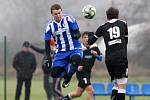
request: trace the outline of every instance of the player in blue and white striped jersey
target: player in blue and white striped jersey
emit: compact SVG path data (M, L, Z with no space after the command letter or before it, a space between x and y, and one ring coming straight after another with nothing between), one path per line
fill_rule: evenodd
M53 60L52 65L52 69L51 73L52 77L56 78L59 77L64 77L64 81L62 86L64 87L64 88L68 86L72 76L76 71L79 64L82 58L83 52L81 48L81 44L79 40L81 34L80 34L78 25L74 17L69 15L65 15L62 13L62 9L60 5L56 4L55 4L51 6L51 13L53 17L52 21L48 22L45 34L45 46L47 58L47 61L44 62L48 65L47 66L51 65L49 63L50 59L50 47L49 43L51 36L53 37L56 43L56 53ZM69 72L68 71L68 66L70 62L71 64Z

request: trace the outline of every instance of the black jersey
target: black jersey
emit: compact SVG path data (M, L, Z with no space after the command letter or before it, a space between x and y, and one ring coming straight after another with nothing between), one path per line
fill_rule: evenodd
M83 58L81 62L82 67L83 65L83 70L81 71L90 72L91 72L91 70L94 64L96 57L95 56L91 54L91 50L97 51L98 55L100 55L101 54L99 49L97 45L95 44L93 45L89 46L91 47L86 47L83 45L82 44L83 52Z
M103 36L106 48L106 60L110 60L110 59L112 60L117 58L118 59L123 58L127 59L127 50L128 36L128 32L127 23L124 21L117 19L113 19L109 21L99 27L96 32L94 36L96 38Z

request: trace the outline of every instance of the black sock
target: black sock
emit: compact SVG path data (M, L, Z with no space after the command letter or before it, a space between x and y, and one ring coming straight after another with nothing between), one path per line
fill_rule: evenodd
M116 100L125 100L125 93L117 93L117 95Z
M69 94L65 96L62 98L69 100L71 100Z
M112 90L111 99L112 100L116 100L116 95L117 97L118 90L114 90L116 89Z

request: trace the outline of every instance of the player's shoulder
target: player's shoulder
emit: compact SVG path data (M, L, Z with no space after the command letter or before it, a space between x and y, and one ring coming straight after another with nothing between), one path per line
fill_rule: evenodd
M48 20L46 24L47 25L49 25L54 22L52 20Z
M67 19L69 21L74 22L75 21L75 17L73 15L69 14L63 14L63 18Z
M110 19L112 20L108 20L106 23L106 24L109 23L113 23L117 22L128 23L124 20L118 19Z
M124 20L120 20L122 19L118 20L126 24L128 23Z

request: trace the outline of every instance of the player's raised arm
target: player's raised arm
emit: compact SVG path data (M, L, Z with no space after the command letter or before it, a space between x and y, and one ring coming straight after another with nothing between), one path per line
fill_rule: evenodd
M101 27L99 27L96 31L94 35L94 33L89 35L89 39L88 44L91 45L95 43L100 36L101 38L101 32L102 34L101 29Z
M45 42L45 49L46 57L45 61L44 61L46 66L49 67L50 65L51 58L50 51L51 53L50 43L51 35L50 30L51 32L49 25L48 24L44 35L46 36L44 36Z

